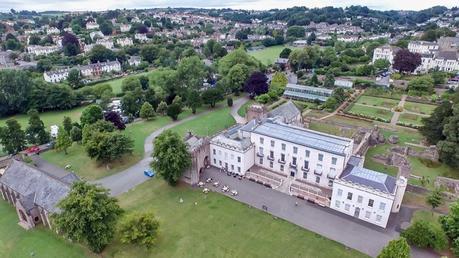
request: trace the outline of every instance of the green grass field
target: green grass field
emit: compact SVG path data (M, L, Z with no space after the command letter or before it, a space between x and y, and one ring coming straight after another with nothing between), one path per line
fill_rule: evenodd
M309 129L321 132L339 136L344 137L351 137L355 130L344 130L339 128L341 127L337 126L323 123L317 121L313 121L309 123Z
M74 121L79 122L79 118L81 115L81 113L85 107L78 107L73 109L60 111L52 111L40 113L40 117L48 131L51 125L58 125L62 124L64 116L68 116ZM21 125L24 131L28 124L28 115L24 114L19 114L21 115L17 115L5 118L0 118L0 126L4 126L7 119L13 118L17 120Z
M339 244L280 219L276 219L265 213L216 193L204 195L200 190L182 186L173 188L167 185L163 180L154 178L125 194L119 197L121 206L129 212L138 211L154 211L160 222L160 233L157 245L149 250L115 242L104 251L103 256L114 257L265 257L365 257L363 254L350 250ZM183 198L184 202L180 203L179 198Z
M367 96L363 95L364 96L360 96L356 102L361 104L374 106L377 107L393 108L397 106L399 103L399 101L392 99L384 98L380 98L371 96Z
M256 101L252 100L251 100L247 102L239 108L238 113L240 116L245 117L247 109L249 106L256 103Z
M154 69L153 71L145 72L140 73L127 76L115 79L102 82L92 85L94 86L89 86L91 87L102 84L108 84L112 87L114 95L122 92L121 88L122 82L125 79L132 76L136 76L147 75L150 77L154 72Z
M66 257L68 258L91 257L96 257L85 248L79 245L73 244L60 237L53 232L43 227L39 227L35 229L27 231L18 225L18 219L16 210L1 198L0 199L0 257L10 258L17 257L58 258Z
M289 48L293 50L294 48L289 46L279 45L278 46L274 46L268 47L265 48L260 50L250 51L248 53L263 63L263 64L268 65L273 64L277 59L284 48Z
M369 148L365 156L365 160L364 165L365 168L369 169L383 173L393 176L397 176L398 170L398 168L393 166L388 166L373 160L373 156L379 154L387 154L387 152L390 147L390 145L386 144L381 144L383 145L378 145Z
M423 117L418 115L406 113L401 113L398 121L405 124L410 124L418 126L422 126L422 119Z
M353 104L351 108L350 108L348 112L355 115L362 115L366 117L374 119L374 118L378 118L383 119L386 121L390 121L392 117L393 113L391 111L383 109L364 106Z
M432 113L437 106L435 105L424 104L420 103L410 102L405 102L404 107L405 110L412 112L429 115Z

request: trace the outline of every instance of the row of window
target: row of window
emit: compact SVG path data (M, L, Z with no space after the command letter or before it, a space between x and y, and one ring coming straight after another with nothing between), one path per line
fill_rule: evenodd
M240 163L241 161L241 157L239 156L237 156L237 162ZM225 159L228 159L228 153L225 152L224 155ZM220 156L222 155L222 151L220 150L218 150L218 155ZM232 160L234 159L234 154L230 154L231 161ZM217 152L216 149L213 149L213 153L215 156Z
M384 211L386 207L386 203L382 202L380 202L379 205L379 209L383 211ZM368 199L367 207L374 207L374 200L372 199ZM348 191L346 199L352 201L353 199L353 193ZM359 195L357 197L357 203L363 204L363 196ZM342 189L338 189L337 195L341 197L343 195L343 191Z
M371 211L366 211L365 213L365 217L366 219L370 219L371 217ZM382 215L377 214L376 216L376 220L377 222L381 222L382 218ZM342 203L338 200L336 200L335 205L336 208L340 208L341 204ZM349 212L350 210L350 204L345 204L344 209Z
M224 165L225 169L228 170L229 170L229 166L227 162L225 162ZM219 167L223 167L223 163L220 159L218 162ZM235 171L235 166L232 164L230 165L231 169L230 171ZM213 163L216 167L217 165L217 161L214 157L213 162ZM241 167L238 166L237 168L237 172L240 173L241 173Z
M324 154L320 153L318 155L318 161L323 161L324 159ZM259 155L263 156L264 154L264 149L263 147L259 147L259 152L258 150ZM332 165L336 165L337 163L337 159L336 157L332 157ZM310 152L311 151L307 150L305 152L305 157L308 158L310 157ZM270 150L269 156L272 158L274 158L274 151ZM297 154L298 152L297 147L293 147L293 154ZM285 154L283 153L281 153L281 161L285 161ZM296 157L292 157L295 165L296 163ZM285 146L285 144L281 144L284 146ZM284 148L281 150L285 150ZM259 138L262 139L264 138ZM215 153L215 150L214 151Z

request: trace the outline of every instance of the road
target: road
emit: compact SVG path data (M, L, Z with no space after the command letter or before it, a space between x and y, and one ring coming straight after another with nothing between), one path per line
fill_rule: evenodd
M146 138L144 142L144 149L145 151L143 159L134 165L125 170L113 175L95 181L93 182L99 184L109 189L112 196L116 196L126 192L149 179L143 173L144 170L150 167L150 163L152 159L151 155L153 151L153 140L164 131L194 119L212 112L211 110L199 114L193 115L180 121L176 121L161 128L155 131ZM237 113L238 109L250 99L242 97L235 100L231 109L231 113L236 121L241 118ZM240 118L234 117L236 115Z

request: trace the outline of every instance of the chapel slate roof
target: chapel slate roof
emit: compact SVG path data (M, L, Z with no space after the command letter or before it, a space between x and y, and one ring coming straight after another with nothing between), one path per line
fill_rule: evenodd
M390 194L394 194L396 187L396 178L382 173L367 169L357 166L352 166L349 163L343 172L340 177L340 179L346 181L363 186L380 191L386 193Z
M287 121L291 121L295 119L302 113L300 111L292 101L289 101L274 109L268 113L268 117L274 117L279 116L284 117Z
M78 177L66 175L62 178L58 178L25 163L13 159L5 171L5 172L0 178L0 182L15 191L19 193L22 197L21 203L26 206L30 206L30 199L33 195L33 203L44 208L46 210L50 212L55 212L59 209L56 207L59 201L66 197L70 190L71 184L78 179Z

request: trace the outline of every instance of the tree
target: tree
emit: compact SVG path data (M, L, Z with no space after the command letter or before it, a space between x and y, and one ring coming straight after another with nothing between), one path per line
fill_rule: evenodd
M440 155L440 159L446 164L456 168L459 167L459 138L457 137L459 129L459 104L455 104L453 107L453 116L449 117L445 125L444 124L443 134L445 137L445 139L438 142L437 145Z
M141 48L140 54L143 60L148 61L146 62L152 63L159 57L157 56L159 51L158 47L154 45L147 45Z
M75 68L73 68L69 71L68 75L67 80L70 86L74 89L76 89L80 87L81 85L81 81L82 77L79 70Z
M423 76L421 77L417 77L408 82L408 87L409 93L413 95L417 95L432 94L434 91L434 82L431 76Z
M447 238L445 234L442 229L434 225L430 222L422 220L416 220L411 226L401 233L401 236L406 238L407 242L418 247L423 248L432 248L438 251L444 250L447 246L448 242L447 243Z
M300 38L304 38L305 36L305 28L301 26L292 26L288 28L287 31L286 36L287 34L287 38L294 38L292 39Z
M313 31L308 37L307 40L307 44L310 45L316 40L316 35Z
M63 35L62 42L62 46L64 50L64 54L67 56L75 56L80 53L80 47L78 38L73 34L66 32Z
M242 87L249 76L249 68L244 64L237 64L231 68L228 74L224 79L225 89L226 87L226 92L233 92L237 95L239 95L239 93Z
M126 127L125 123L123 122L121 117L117 112L113 111L109 111L104 114L104 117L105 121L111 122L118 130L124 130Z
M249 70L249 74L250 73L260 68L261 65L260 62L253 57L247 54L247 52L242 48L238 48L237 50L233 51L220 59L218 63L218 73L223 77L224 77L228 74L232 67L233 67L238 64L243 64L247 66Z
M155 113L153 108L151 104L147 102L144 102L140 110L140 117L144 119L150 120L154 118L155 117Z
M206 75L206 68L204 64L201 59L197 56L193 56L182 59L177 68L177 74L176 72L177 79L179 83L179 89L189 89L198 90L202 88L203 84L203 80ZM182 91L178 94L183 94L184 92Z
M162 114L160 115L164 115L167 111L167 105L165 101L161 101L158 106L157 109L157 113Z
M67 149L72 145L72 141L68 133L64 129L61 125L59 128L57 137L55 145L55 149L58 151L64 151L64 152L67 156Z
M103 21L105 22L100 23L99 27L101 32L106 36L111 35L113 31L113 26L111 22Z
M244 90L252 96L257 96L268 92L268 82L267 84L268 79L266 75L263 73L258 71L253 73L252 73L246 82L244 86Z
M440 85L445 83L447 76L447 74L443 72L437 71L433 71L435 72L432 72L431 76L433 80L435 85Z
M121 236L121 242L129 244L135 244L143 246L147 248L151 247L156 243L159 231L159 221L155 217L153 213L149 212L142 213L136 212L131 214L130 214L120 223L120 227L119 231Z
M116 59L115 53L111 50L102 45L97 44L89 51L88 56L92 63L103 62L108 61L112 61Z
M125 93L129 91L133 91L138 88L141 89L142 87L142 85L139 77L128 77L122 81L121 85L121 89L123 93Z
M182 106L177 103L171 103L167 108L167 116L171 117L174 121L178 119L178 115L182 112Z
M103 119L103 111L101 107L97 105L90 105L83 110L80 118L80 122L82 126L89 124L92 124L99 120Z
M70 133L70 132L73 127L72 121L70 117L66 116L64 116L63 122L63 126L64 130L68 133Z
M70 131L70 136L72 141L76 142L80 142L82 139L82 131L79 127L75 126L74 125Z
M67 197L60 201L58 205L60 212L53 215L54 223L58 231L64 234L64 236L73 240L86 243L93 252L100 253L104 248L113 238L117 221L123 211L119 206L116 198L109 196L109 190L96 185L82 181L79 181L74 183Z
M16 113L25 112L28 110L31 105L31 97L34 87L34 83L31 79L31 73L21 70L4 69L6 70L0 70L0 116L11 115Z
M422 62L420 54L416 53L412 53L407 49L400 49L396 54L394 58L393 68L398 71L402 73L410 73L414 71Z
M384 59L377 59L373 64L375 68L379 71L386 69L390 67L390 62L388 60Z
M3 146L4 151L5 151L9 154L15 154L23 150L24 150L26 142L26 137L25 133L21 128L20 124L14 119L7 119L5 127L0 127L0 142Z
M401 237L398 239L392 240L383 248L381 252L377 257L378 258L409 258L410 256L410 247L407 242L405 238Z
M289 58L289 56L292 51L290 48L285 48L280 52L279 57L282 58Z
M199 92L195 90L190 90L192 91L189 91L186 101L188 107L191 108L193 114L197 113L196 112L196 109L202 105L202 101L201 96Z
M330 88L334 87L335 79L335 78L332 72L330 71L329 70L326 74L325 79L323 83L323 86L329 88Z
M449 207L449 213L446 215L441 216L439 220L443 230L444 230L448 237L452 240L459 239L459 200L454 201Z
M204 104L210 105L210 107L214 108L217 102L223 100L223 94L221 90L217 88L210 88L208 89L202 93L202 99Z
M442 192L440 188L435 188L426 198L426 203L430 205L431 205L432 209L433 210L438 207L443 203L443 199Z
M191 157L183 140L177 133L169 130L167 130L159 135L154 141L153 160L151 164L152 168L171 185L176 185L185 170L191 166Z
M143 93L140 88L135 89L137 90L127 92L122 98L121 102L124 113L131 115L135 117L138 117L139 113L141 107L144 102Z
M430 116L422 119L423 126L419 130L424 137L426 137L427 141L432 144L437 144L440 140L444 140L446 138L443 134L444 125L448 122L448 118L453 115L452 105L449 101L445 101L435 108L435 109Z
M228 107L232 107L233 105L233 99L230 97L227 98L227 103Z
M83 140L86 152L91 159L94 159L105 164L121 158L123 155L132 153L133 149L133 141L130 137L126 135L121 133L101 132L95 132L90 135L87 140L83 135Z
M203 48L203 54L208 58L213 59L222 57L226 55L227 53L226 49L219 43L213 39L211 39L207 41Z
M318 79L318 77L316 73L315 73L311 76L310 80L310 84L313 86L317 86L321 84Z
M139 80L142 90L146 90L150 88L149 82L149 78L147 76L143 75L141 76L139 76L138 80Z
M50 136L48 132L46 132L44 124L42 120L40 119L38 111L34 109L33 109L28 112L29 118L28 126L26 129L26 137L29 144L38 145L44 144L50 141Z

